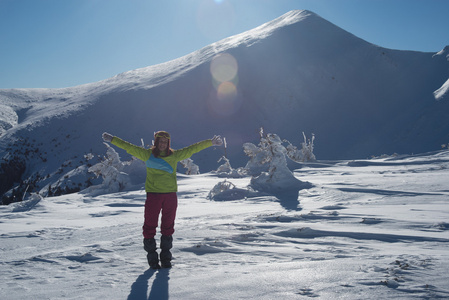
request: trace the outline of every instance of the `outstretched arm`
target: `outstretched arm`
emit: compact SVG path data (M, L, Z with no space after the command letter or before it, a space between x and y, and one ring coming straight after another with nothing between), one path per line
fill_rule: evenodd
M144 148L134 145L123 140L110 134L106 132L102 134L103 141L111 143L114 145L122 149L126 150L126 152L144 161L148 159L151 152L151 151L148 150Z
M223 144L223 142L220 136L215 136L211 139L205 140L194 144L179 150L175 150L174 154L177 160L180 161L190 157L195 153L199 152L202 150L211 146L219 146Z

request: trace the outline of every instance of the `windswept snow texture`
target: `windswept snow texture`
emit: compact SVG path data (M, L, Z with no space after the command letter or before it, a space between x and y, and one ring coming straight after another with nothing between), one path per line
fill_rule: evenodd
M313 297L324 299L423 299L449 298L449 264L449 191L447 185L449 165L449 150L421 155L389 157L380 159L347 161L320 161L305 164L294 172L298 180L311 182L314 187L300 192L296 209L285 209L282 201L269 196L259 196L238 199L234 197L217 201L205 200L209 192L222 179L212 173L180 176L179 206L173 245L174 268L156 271L148 269L141 234L145 196L143 189L94 197L80 193L43 199L37 197L23 202L0 207L0 288L2 300L23 299L276 299L299 299ZM237 188L245 189L251 180L247 177L229 179Z

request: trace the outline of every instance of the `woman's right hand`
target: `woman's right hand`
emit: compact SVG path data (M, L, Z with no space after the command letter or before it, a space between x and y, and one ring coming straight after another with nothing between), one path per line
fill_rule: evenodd
M103 140L106 142L112 142L113 136L110 134L106 132L105 131L102 135Z

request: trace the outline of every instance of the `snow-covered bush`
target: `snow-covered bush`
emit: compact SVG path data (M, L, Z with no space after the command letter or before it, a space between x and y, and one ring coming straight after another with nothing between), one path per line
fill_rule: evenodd
M289 158L296 162L300 162L315 161L316 159L315 155L313 153L315 136L312 133L312 138L308 140L307 139L305 133L303 132L304 143L301 143L302 147L300 151L297 147L293 145L288 141L284 140L289 145L286 147L288 159Z
M300 150L285 139L282 141L278 135L269 133L265 135L262 127L260 130L260 142L258 146L251 143L245 143L243 146L245 154L251 158L245 167L249 175L258 175L263 172L267 172L272 164L273 157L279 157L275 159L284 161L286 156L293 161L298 162L315 161L316 157L313 153L315 136L312 133L312 138L308 140L303 132L304 141ZM288 143L287 147L282 146L283 142Z
M226 180L223 181L218 183L217 183L209 193L207 197L207 199L211 200L220 201L234 200L243 199L248 196L249 192L249 190L237 188L233 183Z
M251 158L245 167L252 176L250 185L253 189L275 195L278 195L287 193L291 194L292 191L298 191L301 189L311 187L310 183L299 181L288 168L286 159L288 150L282 144L283 142L278 135L269 133L265 135L261 127L260 134L260 142L258 146L251 143L244 143L244 152ZM307 144L306 141L302 147L313 151L313 142Z
M89 167L86 165L82 165L68 172L63 174L57 181L49 184L42 189L38 192L48 197L55 196L77 192L94 184L99 184L101 179L95 179L89 171Z
M263 133L263 129L261 127L260 136L260 140L259 147L251 143L245 143L243 146L244 152L250 159L245 167L249 175L258 175L263 172L268 170L270 158L272 155L270 151L269 141L264 137Z
M216 174L226 173L226 174L231 172L232 170L232 168L230 162L228 158L224 156L222 156L218 161L219 164L222 160L223 161L225 162L221 165L219 167L216 172L218 173Z
M181 161L179 162L181 163L183 167L187 169L186 174L189 175L196 175L200 174L199 170L199 166L193 163L193 160L190 158L188 158Z
M90 167L87 171L94 173L98 177L103 177L103 183L99 185L92 186L85 190L86 193L100 194L103 193L112 193L122 191L126 188L132 185L131 177L127 173L123 172L125 168L130 166L133 162L138 161L133 159L131 162L121 162L120 158L118 154L111 146L106 143L103 143L106 145L107 149L106 155L102 161Z
M246 170L243 168L233 169L228 158L226 156L222 156L218 162L219 164L222 160L223 161L225 162L221 165L220 165L216 171L217 176L221 177L232 178L239 178L247 176Z

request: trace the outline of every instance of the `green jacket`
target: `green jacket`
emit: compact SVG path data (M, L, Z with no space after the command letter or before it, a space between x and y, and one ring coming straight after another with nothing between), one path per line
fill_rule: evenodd
M146 149L127 142L117 137L114 137L111 143L120 148L126 150L126 152L145 162L147 169L147 173L145 187L146 192L159 193L166 193L177 192L177 182L176 175L177 163L182 160L189 158L195 153L196 153L213 145L211 140L205 140L182 149L176 150L169 156L164 156L164 152L157 158L153 156L151 149Z

